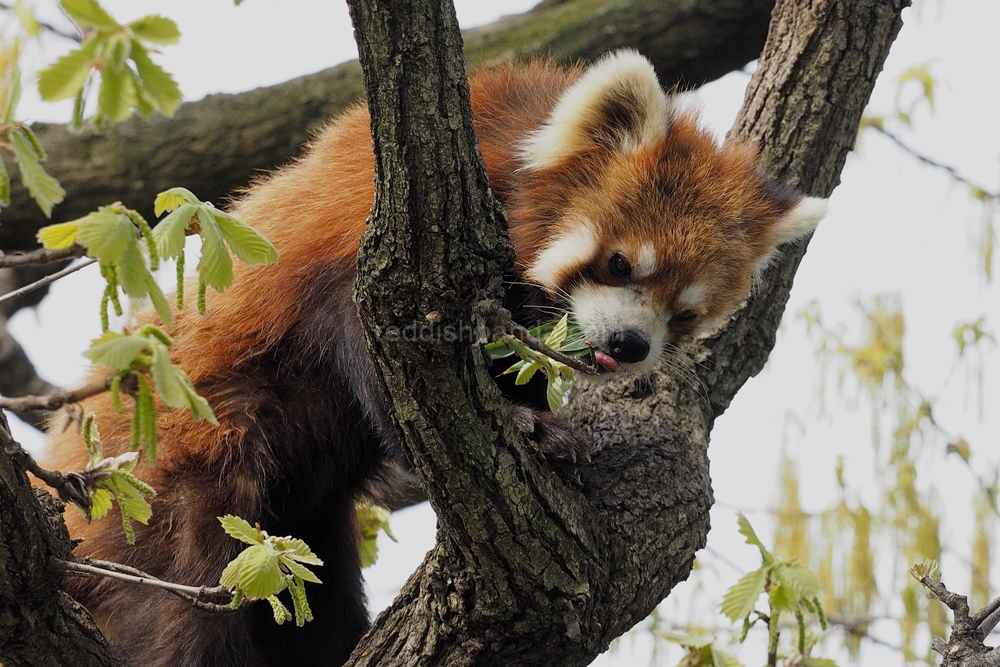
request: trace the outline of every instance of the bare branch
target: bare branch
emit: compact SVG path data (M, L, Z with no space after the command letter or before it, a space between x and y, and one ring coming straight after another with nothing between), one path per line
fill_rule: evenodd
M1000 667L1000 648L989 649L983 644L985 637L996 623L1000 601L1000 597L987 605L974 616L970 618L967 597L949 591L943 583L924 575L919 577L919 581L953 611L954 617L951 634L947 641L937 637L932 638L932 649L943 656L942 667ZM988 626L989 630L984 635L982 630Z
M0 268L12 267L33 264L43 264L81 257L86 254L86 247L75 243L69 247L61 249L39 249L26 252L0 253Z
M6 409L16 412L21 412L31 410L56 410L67 405L75 403L108 390L115 374L109 373L103 378L72 390L59 390L46 395L36 396L27 396L12 398L0 397L0 409Z
M57 272L44 277L28 285L0 296L0 303L2 303L13 300L33 291L46 286L56 281L81 269L91 265L98 260L90 258L83 262L68 267Z
M959 173L955 167L941 162L918 151L904 142L901 138L877 125L872 124L867 127L881 134L921 162L935 168L945 171L951 178L972 188L981 195L983 199L996 201L1000 199L1000 193L992 192L973 182Z
M982 639L986 638L1000 622L1000 597L996 597L993 601L986 605L972 617L973 623L977 624L977 629Z
M196 587L165 581L134 568L113 562L86 558L77 562L57 560L56 564L68 573L77 573L107 577L138 584L147 585L163 589L190 602L197 608L216 613L228 613L237 610L229 604L221 604L207 601L211 599L224 599L231 602L234 595L223 586L209 587Z
M82 33L71 33L44 21L40 21L36 19L37 23L45 30L55 35L79 44L83 42L83 37ZM0 2L0 9L10 11L13 9L12 5L5 2Z

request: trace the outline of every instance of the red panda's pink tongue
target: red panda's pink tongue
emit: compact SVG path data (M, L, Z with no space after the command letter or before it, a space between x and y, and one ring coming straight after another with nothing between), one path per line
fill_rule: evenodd
M609 355L599 350L594 350L593 353L594 361L600 366L606 370L613 373L618 371L620 366L618 361Z

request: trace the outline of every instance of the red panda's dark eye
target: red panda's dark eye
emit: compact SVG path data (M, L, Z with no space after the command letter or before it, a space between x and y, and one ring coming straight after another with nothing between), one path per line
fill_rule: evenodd
M691 310L685 310L678 313L671 318L671 324L680 325L686 325L692 323L697 317L697 313Z
M616 253L611 258L609 262L609 271L613 277L619 280L625 281L629 280L631 273L631 267L628 261L620 254Z

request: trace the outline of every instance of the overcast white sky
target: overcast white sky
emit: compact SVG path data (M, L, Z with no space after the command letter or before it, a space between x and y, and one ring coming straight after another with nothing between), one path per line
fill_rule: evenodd
M995 352L985 360L985 416L980 422L963 367L955 365L951 333L956 324L986 315L988 325L1000 330L1000 293L976 274L973 236L984 212L962 188L938 171L919 164L877 135L864 135L848 166L798 274L776 350L763 374L749 382L716 426L709 453L717 502L709 542L711 551L725 554L742 572L709 553L700 558L706 588L697 593L689 583L682 584L663 607L666 617L683 621L694 611L704 625L720 624L705 600L720 600L724 588L758 564L736 531L735 510L746 512L761 534L768 535L771 524L765 509L776 504L777 461L782 448L797 461L803 480L803 505L807 511L824 509L838 497L833 471L837 457L844 456L846 480L867 500L875 501L869 418L862 398L857 414L847 414L832 388L828 392L826 416L820 416L820 374L813 347L793 313L817 299L829 323L850 322L855 341L859 335L853 301L875 294L899 293L906 318L907 378L940 402L936 416L948 431L966 436L979 456L974 462L984 474L1000 463L1000 359ZM121 22L156 12L177 20L183 36L180 45L164 48L160 63L177 78L188 101L213 92L235 92L282 81L355 57L355 45L342 2L247 0L238 9L225 0L165 3L146 0L104 0L103 4ZM990 190L1000 190L1000 95L994 70L1000 59L1000 4L994 0L916 1L871 102L872 113L890 113L897 94L895 80L910 66L927 63L941 84L933 113L924 107L914 115L915 131L903 131L906 141ZM85 367L80 352L99 331L97 316L98 289L82 296L77 286L63 281L37 312L22 312L10 324L48 380L70 383ZM938 476L939 504L946 513L944 575L955 590L967 585L969 475L938 446L925 452L924 485L930 469ZM433 517L425 505L396 515L392 525L400 544L387 544L369 578L373 608L382 608L433 542ZM748 76L737 72L702 91L706 121L721 134L728 128L739 106ZM455 4L464 25L478 24L531 6L530 0L501 3L461 0ZM594 664L634 665L648 663L648 642L641 636L623 641L614 656ZM40 105L26 93L21 116L60 121L68 118L68 106ZM760 636L735 652L746 665L764 663ZM870 648L864 664L892 666L901 663L896 653ZM49 61L70 45L49 39L37 55ZM898 641L887 628L875 627L889 643ZM38 441L29 430L17 431L23 441ZM663 664L677 664L678 652L663 657ZM52 332L64 347L53 353Z

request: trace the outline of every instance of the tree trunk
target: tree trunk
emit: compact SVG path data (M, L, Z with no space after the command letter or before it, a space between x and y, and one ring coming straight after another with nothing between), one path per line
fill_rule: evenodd
M473 144L457 26L448 0L350 0L366 80L376 151L376 200L359 261L358 302L377 372L394 406L397 424L438 516L437 545L352 656L351 665L585 665L649 612L688 574L696 551L705 544L712 498L707 455L709 429L747 377L758 371L768 356L802 248L787 249L786 260L769 273L762 290L724 331L697 349L699 387L663 371L646 381L623 379L577 392L568 413L602 448L592 465L581 468L582 488L565 480L535 457L504 417L498 394L483 367L480 352L464 342L424 341L410 343L378 336L379 326L404 321L482 322L492 308L507 249ZM766 169L812 194L827 196L835 186L866 102L896 33L906 0L778 0L766 51L733 134L760 144Z
M70 553L69 537L61 518L62 505L43 491L33 489L28 483L25 472L15 465L0 446L0 548L0 659L6 667L29 665L36 667L105 667L115 664L110 649L85 610L64 593L64 576L49 564L53 558L65 559ZM0 429L8 429L6 417L0 412Z

